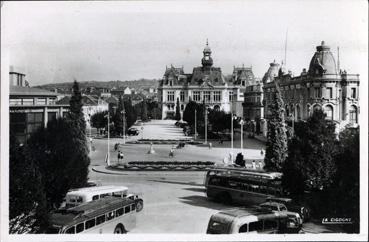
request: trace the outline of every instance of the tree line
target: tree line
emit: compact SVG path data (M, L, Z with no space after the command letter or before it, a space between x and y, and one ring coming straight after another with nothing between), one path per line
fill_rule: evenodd
M72 188L84 187L87 183L88 177L88 167L90 163L86 138L86 125L82 111L81 93L77 82L75 81L73 85L73 93L70 103L70 111L67 117L55 119L48 122L47 127L41 127L31 135L25 144L21 145L12 133L10 133L9 174L9 207L10 233L44 233L48 226L48 215L50 211L58 208L61 204L67 192Z

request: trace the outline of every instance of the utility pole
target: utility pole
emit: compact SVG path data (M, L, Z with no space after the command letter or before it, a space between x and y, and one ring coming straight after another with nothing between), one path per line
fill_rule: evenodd
M241 152L243 155L243 127L244 123L243 119L240 120L241 130Z

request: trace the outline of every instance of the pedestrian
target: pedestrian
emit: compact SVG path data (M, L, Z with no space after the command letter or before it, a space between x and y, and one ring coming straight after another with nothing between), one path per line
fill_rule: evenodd
M212 144L213 143L209 142L209 149L212 149Z
M174 157L174 150L172 146L169 153L169 157Z
M254 159L252 162L252 165L253 169L256 169L256 164Z
M153 149L153 144L151 141L150 146L150 151L149 149L148 154L154 154L155 152L154 147Z
M259 162L259 169L263 169L262 161L260 159Z
M265 150L261 149L260 153L263 157L264 153L264 151Z

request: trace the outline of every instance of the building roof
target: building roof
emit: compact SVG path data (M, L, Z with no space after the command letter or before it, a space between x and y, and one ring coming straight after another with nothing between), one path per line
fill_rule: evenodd
M110 97L104 99L105 102L109 103L118 104L119 100L119 99L114 96L110 96Z
M309 74L313 76L315 75L330 74L337 74L336 63L332 53L331 54L330 47L326 45L324 41L322 41L320 46L317 46L316 49L317 50L311 60L309 67Z
M265 74L262 80L264 84L265 83L271 82L275 79L274 78L278 76L279 68L279 64L275 62L275 59L271 64L270 62L270 67L269 67L267 72Z
M247 67L241 66L243 67L234 67L233 76L232 74L233 82L234 84L239 85L243 82L241 81L246 81L247 85L250 85L254 83L255 79L252 69L252 67Z
M225 80L223 75L222 74L221 68L217 67L205 67L207 68L201 67L195 67L193 70L192 76L190 80L189 84L194 85L201 85L205 82L211 84L209 85L217 86L225 84Z
M44 96L57 97L58 95L57 93L51 92L43 89L30 87L14 86L10 86L9 94L12 96L12 95L27 96Z
M104 100L96 98L92 96L88 95L83 95L82 98L82 102L83 106L96 106L100 104L102 104L98 102L103 102L107 103ZM65 97L58 101L57 104L69 104L71 99L71 96L65 96Z

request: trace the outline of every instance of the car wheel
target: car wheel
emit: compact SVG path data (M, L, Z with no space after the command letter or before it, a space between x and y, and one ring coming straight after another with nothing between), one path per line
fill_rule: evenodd
M143 203L144 202L141 201L137 202L136 207L136 211L139 212L143 209Z

